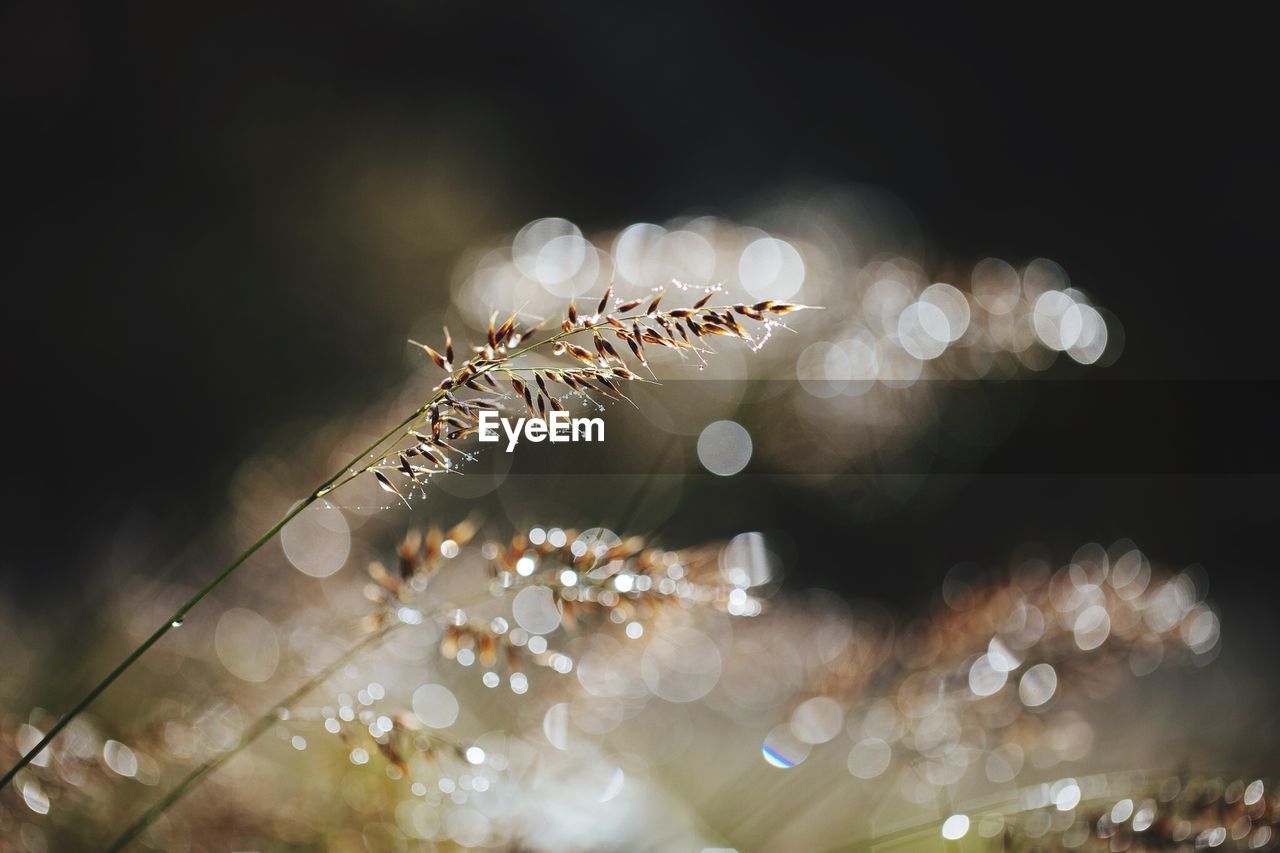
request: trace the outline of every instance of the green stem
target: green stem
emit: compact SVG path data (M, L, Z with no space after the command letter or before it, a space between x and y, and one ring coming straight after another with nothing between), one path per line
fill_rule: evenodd
M167 619L71 709L58 720L46 735L0 779L0 790L7 786L69 723L77 717L144 654L172 629L180 624L190 610L229 577L248 559L276 536L287 523L320 498L350 482L371 466L362 464L368 456L381 450L380 456L390 451L381 449L389 441L398 442L402 432L444 397L444 391L436 391L430 400L366 448L286 514L212 580L203 587ZM533 350L583 332L593 332L610 324L603 320L567 329L507 354L501 361L506 363ZM639 314L621 318L622 322L640 319L649 315ZM484 366L478 373L485 373L498 364ZM720 308L704 310L725 310Z
M184 603L70 710L60 718L36 745L19 759L17 763L0 779L0 790L8 785L64 728L90 705L144 654L171 630L182 622L188 612L236 571L248 559L276 536L285 525L317 500L349 480L338 481L352 468L358 466L371 454L403 430L427 409L429 402L374 442L288 512L221 572ZM432 403L441 395L437 394Z
M391 623L354 644L326 668L298 688L273 707L272 711L262 716L253 726L246 730L234 746L197 766L161 799L145 812L106 849L108 853L115 853L123 848L186 794L191 787L224 764L255 741L276 723L279 709L286 710L322 684L359 653L385 638L400 623Z

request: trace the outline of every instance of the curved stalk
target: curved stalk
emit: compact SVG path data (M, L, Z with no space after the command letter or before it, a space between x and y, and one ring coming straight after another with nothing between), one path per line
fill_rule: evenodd
M339 480L351 469L357 466L421 415L424 407L393 428L363 451L287 513L216 576L184 603L160 626L78 702L75 706L58 720L37 744L24 755L0 780L0 790L6 786L73 720L153 646L171 630L181 624L188 612L231 575L254 554L275 537L287 523L316 501L336 488Z
M288 512L224 569L183 604L104 678L100 681L69 711L60 718L36 745L23 756L0 780L0 790L7 786L67 725L84 711L113 683L166 634L181 623L189 611L240 568L247 560L278 534L287 523L316 501L377 466L394 448L418 419L426 416L432 406L444 399L447 388L440 385L428 401L356 456ZM477 376L507 365L520 356L578 334L591 333L611 325L598 316L589 320L585 319L544 339L505 354L499 359L476 368L471 375ZM623 323L662 316L669 312L655 312L651 311L613 319ZM734 306L719 306L705 311L730 311ZM466 368L450 372L450 379ZM368 463L370 455L376 460Z

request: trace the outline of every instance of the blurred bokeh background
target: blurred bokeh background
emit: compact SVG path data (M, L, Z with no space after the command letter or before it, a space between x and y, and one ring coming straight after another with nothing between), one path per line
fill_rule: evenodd
M819 6L751 10L727 4L501 9L395 2L343 7L51 4L12 5L0 13L5 312L6 452L0 591L13 626L4 644L52 644L70 664L34 701L62 708L106 662L78 655L119 613L99 605L135 575L191 584L256 523L325 476L336 455L436 378L407 338L438 340L438 326L475 330L493 309L539 311L617 280L626 296L676 277L827 306L754 354L732 355L700 377L678 376L661 417L620 422L605 451L453 488L494 525L634 525L679 547L763 530L789 588L822 588L907 609L925 607L957 562L1001 563L1028 541L1065 561L1081 543L1132 539L1163 565L1202 565L1223 624L1223 654L1199 688L1215 761L1277 761L1276 695L1260 682L1280 648L1274 612L1277 486L1274 327L1280 304L1271 276L1277 176L1263 32L1227 15L1161 20L1138 8L1049 11L869 8L835 18ZM864 393L862 373L903 310L937 281L969 293L960 330L950 290L930 297L964 346L925 332L903 379ZM1065 303L1025 341L999 327L1002 316L1031 317L1044 291L1068 291L1077 315L1106 329L1110 351L1052 343ZM701 429L719 418L743 423L756 441L750 467L732 478L707 473L694 446ZM345 513L355 527L372 517L361 558L386 549L401 528L432 517L431 498L414 512ZM1023 302L1000 302L1010 274Z

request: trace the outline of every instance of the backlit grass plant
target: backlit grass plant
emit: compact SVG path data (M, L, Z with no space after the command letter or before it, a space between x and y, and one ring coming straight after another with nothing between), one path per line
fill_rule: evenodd
M0 779L1 790L101 694L171 630L181 625L189 612L308 507L363 475L373 475L383 490L406 502L421 492L432 476L449 471L469 452L459 445L477 431L481 412L513 405L539 417L563 408L562 396L625 399L624 384L642 379L632 368L648 370L648 352L662 348L702 358L711 351L707 341L720 335L754 342L747 327L756 326L766 338L781 317L806 306L768 300L756 303L708 304L720 289L708 288L692 307L662 308L662 293L647 299L618 300L609 288L590 313L580 312L571 300L557 330L540 336L541 323L522 324L514 314L502 324L491 318L485 340L458 353L447 329L440 349L418 344L446 375L425 401L305 496L228 565L188 599L73 706ZM561 360L563 366L534 366L527 357L537 353Z

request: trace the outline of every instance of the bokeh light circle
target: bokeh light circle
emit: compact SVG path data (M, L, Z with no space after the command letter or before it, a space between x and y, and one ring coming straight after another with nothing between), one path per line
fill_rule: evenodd
M280 647L274 626L266 619L254 611L243 608L231 608L221 615L215 629L215 649L220 661L227 670L241 680L257 683L265 682L275 673L279 659Z
M782 769L793 768L808 758L811 750L811 745L797 738L788 725L780 725L769 732L763 740L761 748L762 757L769 765Z
M881 775L889 766L892 755L891 747L883 739L872 737L858 741L850 751L847 761L847 768L853 776L863 779L872 779Z
M750 461L753 449L752 439L747 430L739 424L730 420L720 420L710 424L702 430L697 442L697 452L700 462L709 472L721 476L731 476L743 470Z
M459 714L459 703L452 691L440 684L428 683L420 686L413 693L411 703L414 713L423 724L429 727L439 729L447 728L455 722Z
M512 602L512 614L516 622L525 630L536 635L549 633L559 627L561 615L553 593L549 588L541 586L532 586L524 589L517 593Z
M655 634L646 647L641 660L641 676L652 693L667 701L681 703L694 701L708 694L719 680L722 668L722 660L718 647L708 636L693 628L678 628Z
M283 528L280 534L281 545L289 562L300 571L313 577L322 578L330 576L344 567L350 554L351 544L350 527L342 511L323 501L311 505L302 511Z
M738 265L739 280L746 291L757 300L771 299L784 300L792 298L799 290L805 280L805 264L798 251L789 242L771 237L765 237L752 242L743 251Z

